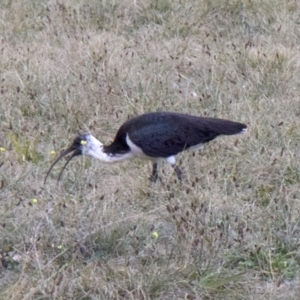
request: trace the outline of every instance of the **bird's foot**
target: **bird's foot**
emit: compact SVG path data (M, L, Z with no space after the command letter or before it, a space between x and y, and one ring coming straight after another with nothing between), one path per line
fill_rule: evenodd
M183 172L177 165L173 165L175 166L172 166L176 174L179 181L182 182L183 176Z
M161 181L162 181L161 177L159 176L157 175L159 174L152 174L149 178L149 179L152 183L156 183L158 179Z

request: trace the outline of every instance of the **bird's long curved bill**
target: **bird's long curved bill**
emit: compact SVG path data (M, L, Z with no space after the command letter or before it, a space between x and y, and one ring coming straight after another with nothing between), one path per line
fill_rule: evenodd
M80 154L77 150L72 147L66 149L54 162L49 169L46 175L44 182L45 185L48 177L48 176L56 163L60 160L65 156L73 151L74 151L72 155L68 158L61 171L58 177L57 183L59 183L60 180L63 172L66 167L72 159L76 156Z

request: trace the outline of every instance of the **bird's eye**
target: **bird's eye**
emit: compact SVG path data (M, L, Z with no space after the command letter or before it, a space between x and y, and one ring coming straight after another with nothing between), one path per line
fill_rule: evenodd
M81 140L80 143L82 145L86 145L87 143L87 141L85 140Z

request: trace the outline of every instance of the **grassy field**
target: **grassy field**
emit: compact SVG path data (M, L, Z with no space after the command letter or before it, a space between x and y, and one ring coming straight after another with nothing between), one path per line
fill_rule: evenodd
M39 299L298 299L300 290L300 189L300 3L295 0L63 0L1 0L0 5L0 247L0 300ZM249 129L246 135L218 138L196 154L191 151L180 154L177 158L185 173L183 183L178 182L170 166L163 164L159 170L163 182L150 183L151 164L147 161L133 160L111 165L88 158L76 158L68 167L58 187L56 180L63 162L55 167L45 186L43 180L50 165L79 132L90 132L104 143L109 143L120 125L130 117L150 111L172 111L230 119L247 124Z

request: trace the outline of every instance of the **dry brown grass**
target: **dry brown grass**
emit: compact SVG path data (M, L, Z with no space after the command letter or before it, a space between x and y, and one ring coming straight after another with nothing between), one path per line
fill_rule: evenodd
M299 253L300 113L299 97L300 91L300 53L299 6L297 1L152 0L101 1L97 0L21 0L17 1L3 0L0 4L1 59L0 64L0 148L0 249L1 253L0 276L0 299L277 299L297 299L299 294ZM59 187L55 185L58 168L54 170L47 185L43 184L45 173L56 156L49 153L53 150L58 152L69 144L78 132L90 131L105 142L109 142L120 125L130 116L157 110L173 111L227 118L248 124L249 130L246 136L218 138L194 156L191 151L178 156L187 174L183 184L179 184L167 164L160 168L164 183L149 184L150 164L136 160L110 166L87 158L75 160L68 168Z

